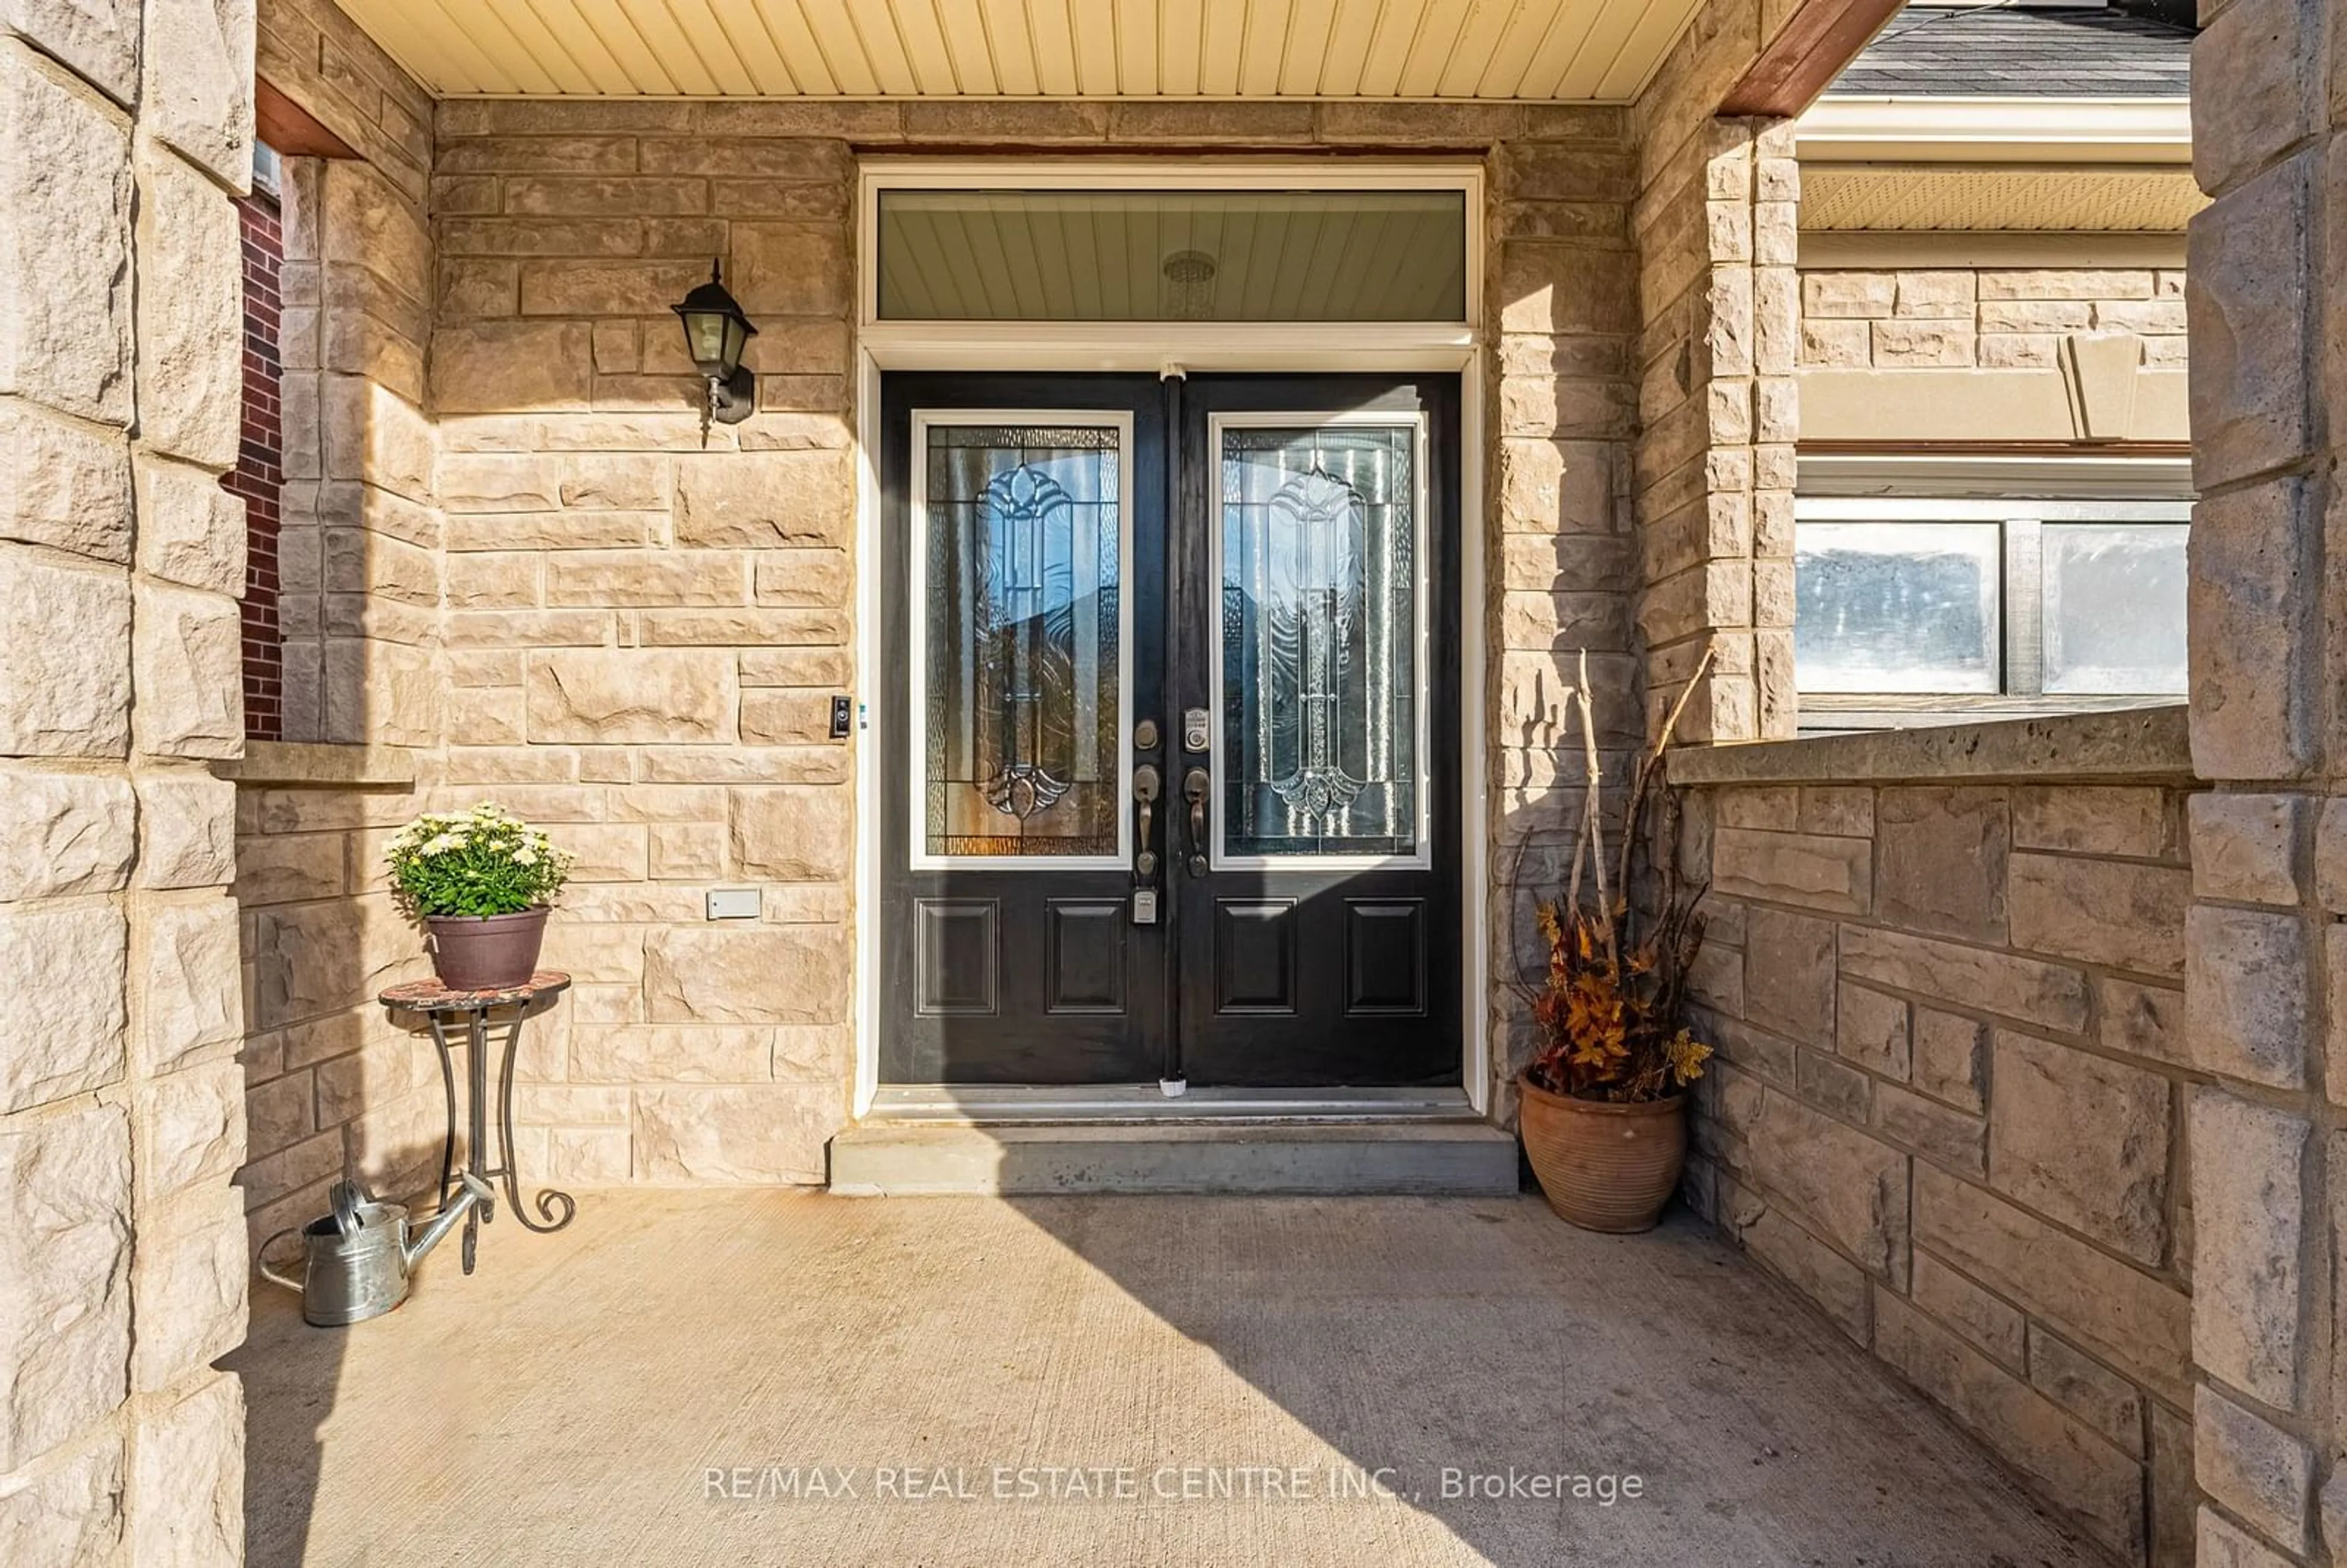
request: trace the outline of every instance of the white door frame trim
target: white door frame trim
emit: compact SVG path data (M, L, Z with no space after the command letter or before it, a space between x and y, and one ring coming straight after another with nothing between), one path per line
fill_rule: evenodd
M884 780L874 726L890 663L880 643L883 529L879 438L882 373L892 370L1104 371L1178 374L1195 370L1307 373L1375 370L1460 374L1460 691L1462 1092L1476 1114L1490 1112L1489 760L1487 755L1485 345L1472 324L1308 323L875 323L868 313L877 288L871 275L876 184L1092 184L1303 189L1457 187L1466 191L1470 323L1480 322L1484 220L1481 166L1433 163L1329 164L1295 160L868 160L860 183L854 447L857 493L855 542L857 817L855 866L854 1116L871 1113L879 1088L881 799Z

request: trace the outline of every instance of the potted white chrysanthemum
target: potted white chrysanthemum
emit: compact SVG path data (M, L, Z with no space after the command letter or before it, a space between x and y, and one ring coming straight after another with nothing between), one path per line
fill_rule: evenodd
M537 965L551 901L567 879L574 856L556 847L548 836L494 804L484 803L464 813L423 815L395 835L385 853L395 893L406 911L425 927L435 968L443 983L455 989L496 989L527 983Z

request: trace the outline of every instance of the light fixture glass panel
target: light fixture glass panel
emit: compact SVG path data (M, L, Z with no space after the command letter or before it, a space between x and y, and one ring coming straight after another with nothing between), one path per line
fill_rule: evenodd
M889 190L879 194L877 312L887 321L1463 322L1467 306L1465 194L1456 190Z
M2047 524L2042 527L2044 690L2049 693L2182 694L2187 689L2186 631L2186 525L2178 524Z
M2001 527L1994 523L1801 523L1797 529L1795 650L1798 689L1813 693L1994 693L2001 688Z
M1118 856L1124 815L1120 792L1122 591L1121 433L1113 427L932 426L928 429L923 516L923 773L926 853L941 856Z
M1313 429L1230 428L1221 438L1222 847L1230 856L1409 855L1418 847L1419 794L1418 545L1416 426L1349 424Z

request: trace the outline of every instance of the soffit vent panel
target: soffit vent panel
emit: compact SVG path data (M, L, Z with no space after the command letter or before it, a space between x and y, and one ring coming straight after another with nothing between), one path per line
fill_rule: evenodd
M1701 0L337 0L343 9L434 93L444 96L928 98L1334 98L1630 102L1651 77L1692 17Z

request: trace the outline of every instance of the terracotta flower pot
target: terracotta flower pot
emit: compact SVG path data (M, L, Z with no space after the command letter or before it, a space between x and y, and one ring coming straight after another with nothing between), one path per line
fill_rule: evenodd
M480 990L503 989L526 984L538 965L549 909L543 906L512 914L487 917L446 916L426 917L427 943L437 976L449 989Z
M1609 1234L1651 1229L1678 1183L1687 1144L1683 1094L1650 1102L1622 1103L1580 1100L1553 1093L1520 1074L1520 1132L1529 1158L1550 1207L1562 1218L1583 1228Z

